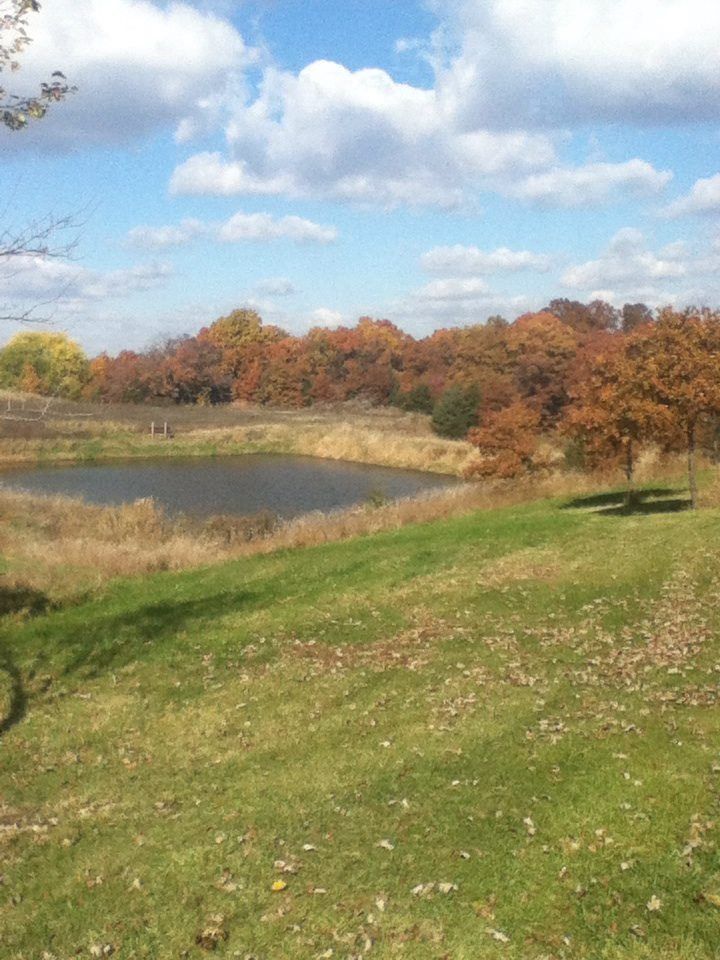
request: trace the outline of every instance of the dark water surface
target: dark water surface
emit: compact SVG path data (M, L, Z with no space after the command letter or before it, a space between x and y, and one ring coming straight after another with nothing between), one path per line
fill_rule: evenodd
M450 486L457 482L451 477L437 474L279 454L259 454L221 458L185 458L118 462L87 465L59 465L13 469L0 472L0 484L42 494L59 494L82 498L96 504L118 504L152 496L172 514L181 512L202 517L220 513L244 515L267 509L285 518L316 510L328 511L364 502L376 494L392 499L410 496L425 490Z

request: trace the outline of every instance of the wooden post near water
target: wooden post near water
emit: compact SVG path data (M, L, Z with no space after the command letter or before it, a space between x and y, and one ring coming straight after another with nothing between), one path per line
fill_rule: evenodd
M173 438L174 434L169 422L165 421L163 422L162 431L160 429L160 425L152 421L150 427L150 435L153 439L157 437L166 440Z

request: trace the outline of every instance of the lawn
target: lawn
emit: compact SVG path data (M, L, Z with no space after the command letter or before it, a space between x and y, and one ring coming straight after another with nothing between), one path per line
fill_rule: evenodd
M81 604L45 610L42 594L14 598L34 616L5 617L2 637L4 730L0 745L0 935L7 960L104 956L162 958L216 956L278 960L371 958L561 960L707 960L717 957L720 926L720 861L717 848L720 793L720 555L717 510L684 512L672 491L658 491L634 514L617 509L618 497L545 501L414 526L346 542L252 557L197 571L115 581Z

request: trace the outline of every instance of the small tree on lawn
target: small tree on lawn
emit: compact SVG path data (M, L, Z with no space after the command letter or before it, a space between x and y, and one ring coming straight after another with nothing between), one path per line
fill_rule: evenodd
M679 313L669 308L660 312L657 323L646 331L639 345L638 357L640 384L647 398L665 407L683 434L688 457L688 474L692 508L696 509L698 502L697 471L697 451L700 429L704 422L720 414L720 315L707 310L689 309Z
M585 455L591 466L622 464L627 483L625 502L627 507L631 504L634 496L634 478L637 449L642 442L654 437L665 437L672 427L670 411L647 394L641 381L638 359L638 338L612 338L605 341L602 349L583 364L577 378L577 384L571 391L572 403L567 412L564 424L565 431L582 442Z

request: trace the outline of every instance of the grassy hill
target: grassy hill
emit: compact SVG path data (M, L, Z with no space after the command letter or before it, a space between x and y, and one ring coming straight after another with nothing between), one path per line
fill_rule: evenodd
M0 933L3 958L200 957L207 951L239 958L391 958L475 960L494 957L695 960L717 957L720 901L717 818L720 814L720 556L717 509L685 514L671 491L656 491L638 512L625 516L613 494L580 503L556 500L488 511L340 543L249 558L205 570L116 581L84 605L43 611L44 596L5 596L5 606L36 606L37 616L3 626L4 733L0 745Z

